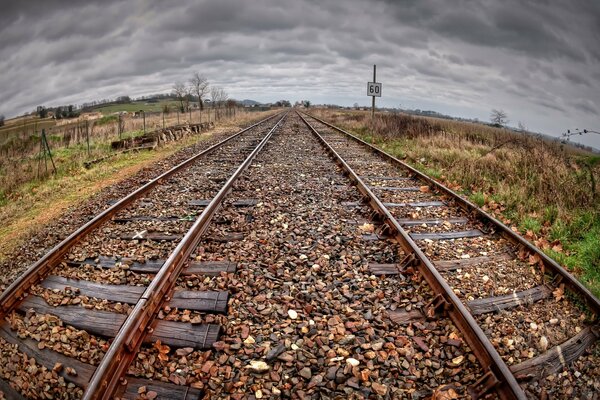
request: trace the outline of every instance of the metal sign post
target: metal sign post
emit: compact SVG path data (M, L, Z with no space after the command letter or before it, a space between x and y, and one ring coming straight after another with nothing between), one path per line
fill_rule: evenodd
M368 82L367 89L367 94L368 96L372 96L372 109L371 116L372 120L374 118L375 106L375 97L381 97L382 85L381 83L377 83L376 80L376 65L374 65L373 68L373 82Z

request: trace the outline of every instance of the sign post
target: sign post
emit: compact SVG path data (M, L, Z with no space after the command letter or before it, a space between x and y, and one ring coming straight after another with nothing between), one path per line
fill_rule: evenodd
M367 94L368 96L372 96L372 108L371 115L372 119L374 118L375 106L375 97L381 97L381 94L382 84L376 82L376 65L374 65L373 68L373 82L368 82L367 89Z

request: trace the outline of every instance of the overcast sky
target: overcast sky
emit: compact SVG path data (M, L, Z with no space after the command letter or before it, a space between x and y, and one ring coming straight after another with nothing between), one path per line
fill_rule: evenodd
M371 104L366 94L366 82L372 79L372 65L377 63L378 81L383 82L383 96L377 104L406 108L432 109L447 114L488 120L492 107L506 111L513 127L521 121L527 128L556 136L570 128L600 129L600 0L479 1L455 0L377 1L355 0L302 0L126 1L0 0L0 113L9 117L33 109L38 105L78 104L96 99L135 96L168 91L176 80L186 81L195 70L206 76L211 83L221 86L234 98L264 101L309 99L314 103ZM600 135L590 135L584 142L600 148Z

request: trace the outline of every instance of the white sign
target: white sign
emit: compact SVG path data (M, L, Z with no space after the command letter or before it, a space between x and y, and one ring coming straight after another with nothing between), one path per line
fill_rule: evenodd
M381 97L382 84L381 83L373 82L368 82L367 89L367 94L368 96Z

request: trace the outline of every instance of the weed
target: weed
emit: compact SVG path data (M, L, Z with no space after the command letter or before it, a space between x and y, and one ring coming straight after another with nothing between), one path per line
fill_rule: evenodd
M521 221L520 228L522 232L524 232L531 231L536 234L539 234L542 228L542 224L538 219L531 217L526 217Z
M470 198L474 203L480 207L483 207L485 203L485 195L481 192L474 192L470 197Z
M552 224L556 221L559 214L558 208L555 206L551 205L544 208L544 221L549 222L547 223Z
M565 222L561 220L557 220L551 227L549 234L550 240L555 241L557 240L563 242L567 241L571 235L569 228Z

